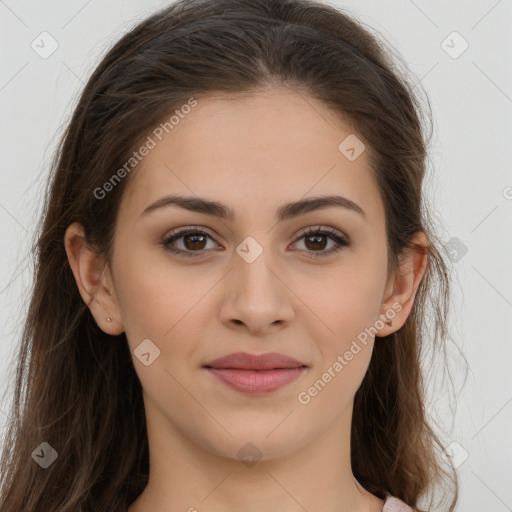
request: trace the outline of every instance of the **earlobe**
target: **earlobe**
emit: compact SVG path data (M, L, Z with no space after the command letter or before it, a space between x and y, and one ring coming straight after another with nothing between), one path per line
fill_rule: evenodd
M424 232L417 232L413 238L413 242L417 247L407 248L404 253L400 258L400 263L399 267L388 283L388 287L386 291L386 296L382 306L383 311L381 315L391 319L392 325L386 324L383 329L380 329L376 336L382 337L387 336L401 328L405 323L412 309L418 288L423 278L428 267L429 256L428 255L428 240Z
M106 333L112 335L117 335L124 332L119 307L113 286L111 281L108 267L103 259L86 242L85 230L80 223L76 222L67 227L64 239L64 243L68 261L74 276L79 292L95 319L98 326Z

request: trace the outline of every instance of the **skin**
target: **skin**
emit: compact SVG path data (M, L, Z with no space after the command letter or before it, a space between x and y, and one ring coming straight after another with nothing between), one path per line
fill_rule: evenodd
M121 201L110 265L95 255L86 244L81 224L70 224L65 237L67 254L81 294L101 328L110 335L126 332L135 370L143 387L151 467L148 487L129 508L129 512L198 511L215 512L277 510L284 512L379 512L384 501L363 489L353 476L350 460L350 429L354 396L366 373L374 343L384 342L370 336L367 344L307 405L298 402L298 394L308 389L349 348L356 337L399 302L392 324L378 329L377 336L385 336L404 325L427 264L427 257L411 251L403 258L400 271L388 276L384 207L370 169L369 148L351 162L338 149L339 143L353 131L322 103L288 89L276 88L250 96L227 96L218 94L198 99L198 104L138 165ZM201 367L207 362L236 351L285 353L309 366L297 380L267 395L247 395L228 388ZM170 193L201 197L221 202L235 211L234 221L169 206L140 217L146 206ZM360 205L367 217L341 207L322 208L276 224L276 211L281 205L307 197L339 194ZM160 242L172 230L198 225L211 237L201 244L186 237L173 242L176 248L202 251L207 257L186 257L167 252ZM308 245L302 233L308 227L332 228L353 242L336 253L310 258L337 245L329 237ZM160 350L160 356L146 367L132 351L148 337ZM251 264L238 255L235 249L250 235L264 250ZM251 466L241 462L236 453L250 441L262 456ZM425 235L417 233L416 242L426 244Z

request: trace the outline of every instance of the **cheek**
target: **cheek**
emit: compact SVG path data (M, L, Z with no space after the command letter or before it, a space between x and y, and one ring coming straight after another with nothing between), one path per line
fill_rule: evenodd
M366 374L373 350L373 337L358 338L359 331L355 325L358 321L348 315L338 316L338 335L335 339L323 340L318 346L321 353L321 357L308 376L297 397L298 402L308 410L311 416L316 417L333 418L352 403L355 394ZM353 335L349 333L357 333Z
M151 252L132 250L128 256L117 262L116 283L116 291L125 330L133 339L154 338L156 343L166 343L182 325L187 323L191 315L197 314L196 310L215 282L213 276L204 275L198 280L198 268L181 266L170 261L162 248Z
M384 272L376 262L367 266L362 264L354 265L346 264L321 276L316 275L309 278L299 276L293 287L299 297L303 297L304 309L303 318L309 318L309 324L311 329L323 338L330 341L330 346L340 350L361 332L373 325L379 314L385 277Z
M135 250L129 257L118 263L116 286L121 313L135 368L143 388L156 401L162 400L162 407L168 397L172 396L174 401L185 408L186 399L178 382L186 382L189 378L190 366L199 365L197 345L204 332L204 325L201 319L209 318L205 309L208 301L204 299L214 284L214 278L206 276L202 279L197 279L197 269L194 278L193 270L180 269L166 261L164 256L150 261L146 254L141 256ZM139 355L150 352L149 360L155 361L146 366Z
M358 293L345 293L340 290L330 296L337 298L329 301L324 296L319 296L319 300L323 301L322 319L332 332L327 336L316 336L319 352L319 358L302 392L303 399L300 403L314 403L312 410L317 409L319 414L335 415L344 407L349 405L366 374L371 357L374 343L373 333L370 328L375 324L376 294L372 287L362 288L358 280ZM316 333L320 327L314 327ZM314 338L313 328L311 334Z

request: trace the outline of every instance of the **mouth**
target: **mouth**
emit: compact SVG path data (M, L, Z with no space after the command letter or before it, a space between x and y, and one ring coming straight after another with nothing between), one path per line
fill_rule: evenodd
M256 355L242 352L238 352L215 360L202 366L221 382L231 388L246 394L258 394L267 393L278 390L296 379L305 371L308 366L293 358L277 353L268 353Z

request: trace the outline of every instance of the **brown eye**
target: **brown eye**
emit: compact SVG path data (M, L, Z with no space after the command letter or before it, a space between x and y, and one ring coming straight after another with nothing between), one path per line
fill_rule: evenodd
M347 239L337 234L337 232L332 229L327 231L320 228L314 228L307 231L300 236L297 241L304 239L305 251L307 256L312 258L317 257L327 256L336 252L350 245L351 242ZM326 246L330 240L335 244L330 248L326 250Z
M207 256L210 250L219 246L207 247L208 239L214 241L212 237L207 233L197 228L188 228L172 233L163 240L161 244L166 250L179 255L195 257ZM351 244L349 240L337 234L336 230L323 230L319 228L310 229L299 237L295 243L304 239L305 248L301 249L309 257L313 258L318 257L327 256L336 252ZM329 242L333 242L333 246L327 248Z
M205 256L207 253L207 245L208 239L213 240L209 234L196 228L189 228L173 233L165 238L161 243L167 251L186 256ZM176 245L181 245L183 247L176 247Z
M306 242L306 246L308 249L317 250L323 250L327 244L327 237L324 235L318 235L314 234L316 235L312 235L305 237Z
M189 234L183 236L184 244L187 250L197 250L204 249L205 244L206 240L206 236L202 234L197 233L195 234Z

